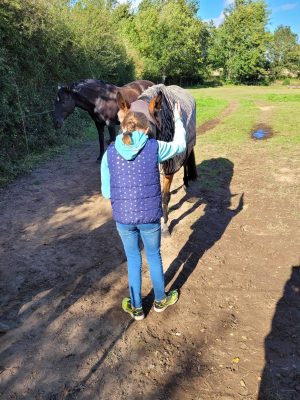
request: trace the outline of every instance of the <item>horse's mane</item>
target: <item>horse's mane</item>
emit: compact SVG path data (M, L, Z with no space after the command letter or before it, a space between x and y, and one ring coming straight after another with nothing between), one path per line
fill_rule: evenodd
M196 132L196 107L194 98L185 90L178 86L173 85L171 86L167 86L160 84L147 88L138 98L145 101L148 103L161 92L162 94L161 120L162 122L160 131L157 135L157 139L169 142L173 140L175 127L174 124L174 107L176 102L179 101L181 108L181 117L186 130L187 151L178 155L173 158L168 160L163 163L163 170L166 175L175 173L184 163L188 154L189 154L195 144Z
M160 93L162 93L161 118L161 129L157 136L157 140L172 141L174 134L174 119L173 115L174 105L176 101L170 95L170 91L164 84L158 84L160 85L155 85L145 90L139 97L140 100L144 100L149 104L151 100L155 97Z

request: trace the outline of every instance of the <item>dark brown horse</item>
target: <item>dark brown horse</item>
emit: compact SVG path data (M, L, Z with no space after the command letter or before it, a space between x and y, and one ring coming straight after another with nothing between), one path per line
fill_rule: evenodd
M129 83L121 88L116 86L102 81L91 79L85 79L73 83L69 86L59 87L54 104L53 124L55 128L61 128L65 119L74 111L76 106L88 112L95 123L98 132L100 149L98 160L101 160L104 153L104 127L107 125L111 141L115 141L116 131L115 126L119 124L118 115L118 107L116 99L118 90L122 89L128 98L132 101L136 100L139 95L146 89L155 83L145 80L139 80Z
M166 86L162 84L150 87L141 94L137 100L133 100L128 97L126 92L122 89L118 90L117 99L120 110L117 114L121 123L128 111L141 111L146 107L145 114L148 118L151 125L151 133L155 136L157 140L172 141L174 136L174 106L177 101L180 103L182 118L187 134L186 133L187 147L186 152L178 155L173 158L162 163L162 167L164 175L162 195L163 215L164 223L162 227L163 233L168 232L168 206L170 199L170 189L174 174L183 166L184 168L184 184L187 189L189 181L197 179L197 171L193 147L196 141L196 106L194 98L185 90L177 86Z

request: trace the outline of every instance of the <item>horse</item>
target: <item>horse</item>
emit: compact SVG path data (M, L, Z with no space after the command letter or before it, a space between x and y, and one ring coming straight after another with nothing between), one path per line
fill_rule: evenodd
M175 156L175 157L162 163L163 179L162 198L163 220L162 230L164 234L168 234L169 230L167 225L168 219L168 205L171 197L170 190L174 174L183 166L184 168L184 187L188 190L189 182L197 180L197 171L194 150L193 148L196 142L196 106L194 98L184 89L176 85L168 86L161 84L147 88L137 99L132 101L121 88L117 94L117 101L119 109L118 116L121 123L126 115L129 111L143 111L147 117L151 126L151 132L157 140L172 141L174 134L175 125L174 120L174 106L177 101L180 103L182 118L187 134L187 147L186 152Z
M114 85L100 80L90 79L85 79L74 82L70 86L59 87L54 104L53 123L56 129L61 128L65 119L74 111L76 106L88 112L95 124L98 132L99 139L100 153L97 160L101 161L104 151L104 127L107 126L111 142L115 140L116 132L115 126L119 124L118 115L118 107L116 99L118 90L122 89L128 98L132 101L136 100L139 95L146 89L155 83L145 80L137 80L120 87Z

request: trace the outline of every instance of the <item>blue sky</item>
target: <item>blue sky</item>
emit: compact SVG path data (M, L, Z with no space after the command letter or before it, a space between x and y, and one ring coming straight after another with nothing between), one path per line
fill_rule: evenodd
M300 0L267 0L267 4L270 11L271 11L270 20L268 27L270 31L274 31L278 25L286 25L291 26L292 31L298 34L298 38L300 41ZM228 5L234 2L234 0L199 0L200 5L200 9L198 15L204 20L208 20L213 19L217 25L222 22L223 12L224 8Z

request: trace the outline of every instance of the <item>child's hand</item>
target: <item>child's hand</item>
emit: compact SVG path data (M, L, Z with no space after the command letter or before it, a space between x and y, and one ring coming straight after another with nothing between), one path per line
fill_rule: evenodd
M175 104L174 111L174 116L175 122L177 119L181 119L181 107L179 102L178 100Z

